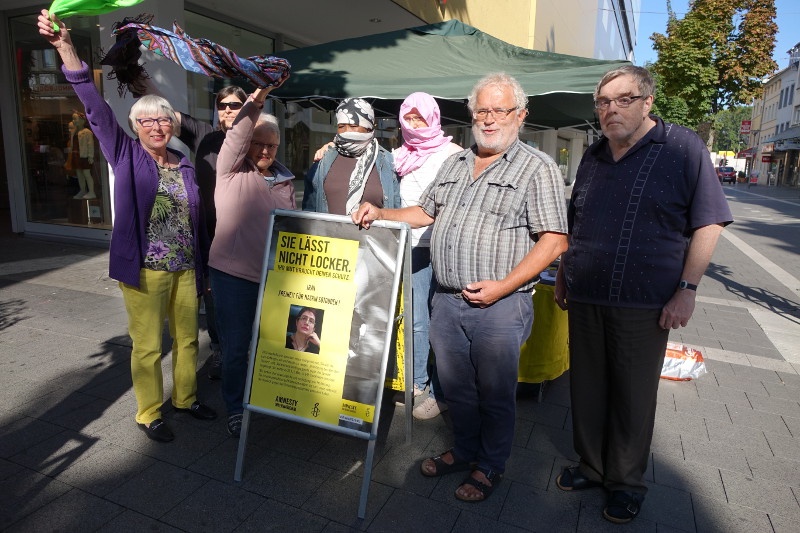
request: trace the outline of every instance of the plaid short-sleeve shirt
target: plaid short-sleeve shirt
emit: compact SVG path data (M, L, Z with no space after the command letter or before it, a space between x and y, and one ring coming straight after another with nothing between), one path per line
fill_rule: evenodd
M435 219L431 243L431 260L438 284L445 289L461 290L469 283L486 280L502 280L524 258L534 245L539 232L567 233L567 224L563 180L559 169L550 157L518 140L476 179L472 179L475 160L475 146L447 158L434 181L420 197L419 205L427 214ZM536 282L532 279L517 290L529 291Z

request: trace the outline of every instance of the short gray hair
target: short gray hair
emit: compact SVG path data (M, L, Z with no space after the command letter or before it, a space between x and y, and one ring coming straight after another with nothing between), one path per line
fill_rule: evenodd
M134 134L138 134L139 125L136 119L142 116L149 115L164 115L172 119L173 135L176 137L180 135L180 124L177 120L176 114L172 106L165 98L155 95L145 95L137 100L130 109L128 120L129 125Z
M277 117L271 114L263 113L259 116L254 128L264 128L271 132L276 133L280 142L280 128L279 123Z
M632 76L638 87L640 95L645 98L651 95L655 96L655 81L649 70L643 67L632 65L623 65L607 72L598 83L594 92L594 99L596 100L603 86L615 79L619 77L628 75Z
M483 90L491 86L508 86L512 89L516 107L518 112L527 109L528 99L526 94L519 82L512 76L502 72L497 73L492 73L487 75L477 82L468 97L468 109L472 112L474 112L478 94Z

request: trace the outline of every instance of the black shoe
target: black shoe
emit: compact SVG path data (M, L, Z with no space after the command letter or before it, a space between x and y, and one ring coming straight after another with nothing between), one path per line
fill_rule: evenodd
M604 518L615 523L622 524L630 522L638 515L642 503L644 499L644 494L628 491L613 491L603 512Z
M169 442L174 439L174 435L167 425L165 424L163 420L159 418L153 421L149 425L142 424L138 424L139 428L144 431L148 438L155 441L162 442Z
M193 417L200 420L215 420L218 414L211 408L206 405L202 404L198 401L196 401L188 408L179 408L175 407L175 411L180 412L188 412Z
M602 482L592 480L587 477L576 467L569 468L565 467L562 472L557 478L556 483L559 488L564 491L581 490L603 486Z
M227 425L227 429L230 435L235 438L239 438L241 433L242 417L244 416L240 413L238 414L233 414L228 417Z

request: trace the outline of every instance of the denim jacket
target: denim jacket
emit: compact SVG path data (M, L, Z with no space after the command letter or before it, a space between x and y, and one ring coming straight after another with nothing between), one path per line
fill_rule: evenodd
M314 164L306 173L304 195L302 205L302 210L325 213L329 212L328 205L324 190L324 182L334 161L339 154L334 147L329 147L321 160ZM401 208L401 201L397 176L394 168L392 155L386 150L379 146L375 165L382 187L384 208Z

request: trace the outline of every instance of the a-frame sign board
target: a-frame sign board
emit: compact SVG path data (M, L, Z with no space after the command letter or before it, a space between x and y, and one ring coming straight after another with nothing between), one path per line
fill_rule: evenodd
M254 323L244 400L242 428L234 479L241 481L251 412L258 412L369 440L358 517L364 518L377 436L380 409L392 338L399 283L403 275L410 287L410 259L407 254L408 224L378 221L368 230L359 229L348 217L296 211L274 210L268 230L256 319ZM404 310L412 309L410 290L404 296ZM407 363L405 375L409 376L412 365ZM405 324L413 323L409 312Z

